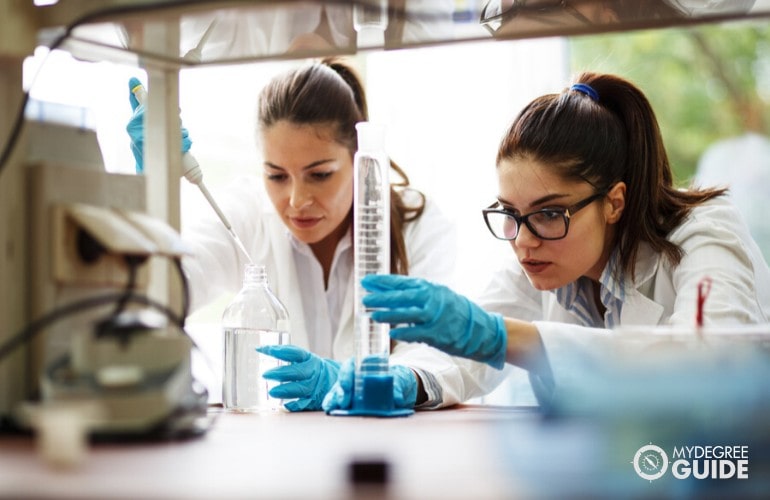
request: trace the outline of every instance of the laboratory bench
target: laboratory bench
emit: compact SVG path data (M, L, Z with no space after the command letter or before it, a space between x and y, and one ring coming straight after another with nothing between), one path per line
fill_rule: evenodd
M419 411L409 417L389 418L328 416L322 412L231 413L213 405L208 411L212 426L202 435L181 440L149 442L91 442L81 463L66 467L49 464L37 450L35 437L28 435L0 435L0 498L75 498L82 499L133 498L186 499L271 498L396 498L400 499L453 498L518 498L517 477L508 472L496 430L503 426L522 429L539 424L539 414L531 408L482 405L460 405L453 408L434 411Z
M766 423L724 433L712 426L699 438L697 422L654 419L646 422L627 415L621 420L566 418L529 407L464 404L441 410L419 411L407 417L392 418L329 416L322 412L231 413L213 404L207 411L208 428L202 434L182 439L90 442L81 460L68 466L48 461L40 451L34 434L0 434L0 499L285 499L533 499L606 498L765 499L770 488L770 441ZM656 443L667 449L685 443L731 445L747 450L747 478L730 480L664 477L652 482L640 477L633 466L640 451Z

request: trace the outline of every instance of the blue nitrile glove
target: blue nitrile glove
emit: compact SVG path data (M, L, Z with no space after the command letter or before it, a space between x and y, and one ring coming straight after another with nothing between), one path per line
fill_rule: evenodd
M391 329L390 335L393 339L410 342L423 342L452 355L463 357L486 363L497 369L502 369L505 363L507 340L507 332L501 315L487 312L465 297L454 292L445 286L434 284L422 279L398 275L367 275L361 281L361 285L370 293L364 296L363 303L366 307L377 309L372 314L372 320L399 326Z
M351 409L354 389L355 371L355 358L350 358L341 365L337 381L325 397L322 404L323 410L328 413L336 409ZM416 403L418 385L416 377L411 369L400 365L391 365L389 369L393 379L393 396L395 409L412 409Z
M321 410L321 404L324 397L336 381L340 367L340 363L336 361L322 358L302 348L292 345L270 345L256 348L260 352L291 364L271 369L264 373L263 377L268 380L278 381L282 383L269 391L270 396L279 399L294 399L284 404L286 409L293 412Z
M131 150L134 156L136 163L136 173L143 173L144 169L143 159L144 145L144 117L145 107L143 103L140 103L135 94L134 89L142 84L137 78L133 77L129 79L129 98L133 114L126 127L128 133L131 140ZM181 150L183 153L190 150L192 143L186 128L181 127L182 146Z

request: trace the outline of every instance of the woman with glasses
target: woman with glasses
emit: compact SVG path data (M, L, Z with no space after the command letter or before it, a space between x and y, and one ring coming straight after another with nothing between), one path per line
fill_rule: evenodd
M390 335L397 340L425 343L501 370L506 362L528 370L533 389L541 403L548 400L553 388L574 379L575 356L588 352L621 325L695 325L698 308L698 289L707 279L712 288L701 310L703 324L745 324L770 322L770 271L739 212L725 200L725 189L676 189L654 112L644 94L631 83L613 75L584 73L565 91L536 98L523 109L504 136L497 155L498 197L482 214L493 237L509 242L515 256L498 272L477 304L445 287L403 276L368 276L361 282L370 293L364 300L365 305L379 309L372 318L395 325Z

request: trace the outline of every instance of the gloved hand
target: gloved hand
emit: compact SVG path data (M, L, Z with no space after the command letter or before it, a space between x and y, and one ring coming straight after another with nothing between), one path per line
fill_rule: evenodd
M136 162L136 173L143 173L144 169L143 159L144 145L144 120L145 106L137 100L136 96L133 90L138 86L142 85L138 78L132 77L129 81L129 98L133 114L126 127L128 133L131 140L131 149ZM182 153L189 151L192 144L187 129L181 127L182 146L181 149Z
M465 297L454 292L447 287L431 283L426 280L398 275L371 275L363 277L360 284L370 293L364 296L363 304L368 307L378 309L371 314L373 320L398 326L390 330L390 335L393 339L411 342L423 342L450 354L484 362L500 370L505 364L507 340L507 332L501 315L488 313Z
M354 389L355 373L355 358L350 358L341 365L337 381L325 397L322 404L323 410L328 413L336 409L350 409L352 405ZM400 365L391 365L389 369L393 379L393 397L395 409L413 408L416 403L418 385L416 377L411 369Z
M299 347L292 345L270 345L257 348L258 352L277 358L290 364L271 369L264 373L263 377L268 380L278 381L282 383L269 391L269 396L280 399L294 399L284 404L285 408L290 411L310 411L319 410L324 397L337 380L340 363L336 361L322 358Z

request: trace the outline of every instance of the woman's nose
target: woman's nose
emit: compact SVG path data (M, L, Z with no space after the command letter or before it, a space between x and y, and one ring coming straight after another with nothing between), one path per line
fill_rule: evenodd
M290 199L290 205L294 208L302 208L308 205L312 202L312 196L309 190L301 183L294 183L291 190Z
M535 235L529 228L526 224L522 223L518 229L518 233L516 239L511 241L513 245L524 248L536 247L540 244L542 240Z

